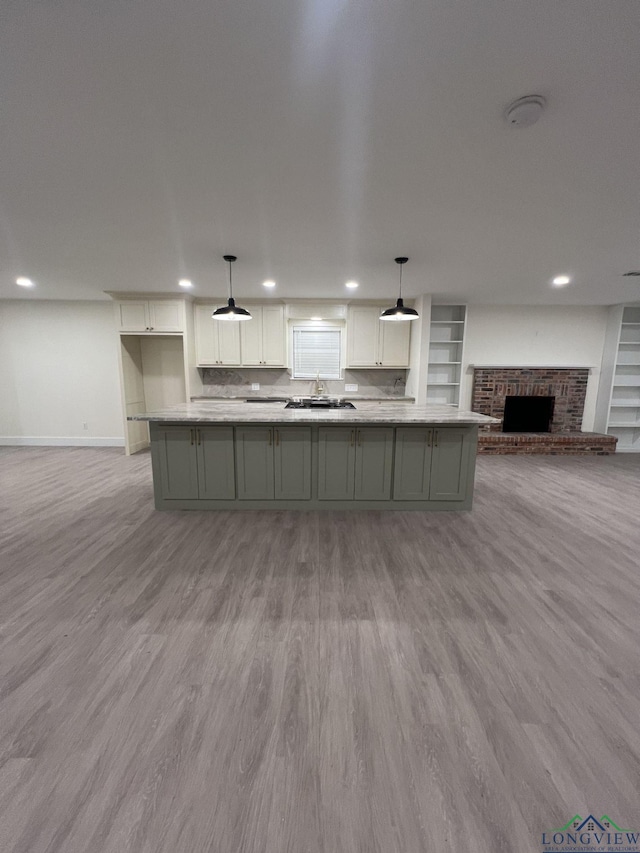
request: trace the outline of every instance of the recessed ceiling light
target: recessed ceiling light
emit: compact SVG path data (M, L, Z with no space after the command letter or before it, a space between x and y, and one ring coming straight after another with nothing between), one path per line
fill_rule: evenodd
M355 289L359 286L358 282L354 281L347 281L345 284L346 287L351 289Z
M311 321L320 321L324 318L317 316L313 316L309 319L311 319Z
M17 277L15 283L18 285L24 287L33 287L34 283L31 279L24 277Z
M276 282L272 280L267 280L263 282L263 286L267 288L273 288L276 286Z
M190 280L186 279L181 279L177 282L179 286L185 288L189 288L193 286L192 282Z
M552 283L555 286L559 287L564 286L569 284L571 280L569 276L564 275L560 275L553 278Z
M546 101L544 97L536 94L522 97L514 101L505 108L504 115L505 120L511 127L520 128L528 127L538 121L546 105Z

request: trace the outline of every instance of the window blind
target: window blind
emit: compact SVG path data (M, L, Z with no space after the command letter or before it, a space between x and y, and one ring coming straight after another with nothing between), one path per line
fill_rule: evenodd
M340 379L341 348L341 333L339 329L293 328L293 378L304 379L316 379L318 375L322 379Z

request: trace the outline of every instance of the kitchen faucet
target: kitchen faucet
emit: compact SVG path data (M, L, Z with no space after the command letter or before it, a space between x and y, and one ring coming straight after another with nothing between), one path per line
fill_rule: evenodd
M319 372L318 370L315 386L315 393L317 397L325 393L325 388L319 377Z

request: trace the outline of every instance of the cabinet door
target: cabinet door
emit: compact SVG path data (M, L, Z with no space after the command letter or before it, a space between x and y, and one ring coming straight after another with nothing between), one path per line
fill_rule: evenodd
M263 306L262 311L262 364L268 366L285 366L285 340L284 317L284 309L282 305Z
M211 316L217 305L195 305L195 331L196 363L203 366L219 364L219 353L218 334L215 326L218 321L214 321Z
M149 302L149 323L150 329L157 332L164 331L184 331L183 310L183 302L176 300L159 300Z
M380 322L380 331L379 362L382 366L391 367L407 367L409 363L409 356L410 338L412 321L405 322Z
M241 500L262 500L274 498L274 466L273 443L273 429L259 426L253 427L236 427L235 436L237 483L237 497Z
M240 331L239 326L250 325L252 321L247 323L228 321L220 321L211 319L211 322L214 326L214 335L217 336L219 349L219 364L229 366L239 366L241 363L241 354Z
M233 427L205 427L197 429L198 467L199 497L204 499L223 500L234 500L236 495L235 478L234 442Z
M444 501L448 500L455 501L463 500L466 495L469 473L469 462L471 439L469 432L463 429L451 428L438 428L434 430L431 473L431 484L429 498L433 500Z
M318 434L318 500L353 500L354 496L355 472L355 429L336 427L320 427Z
M201 366L215 366L219 365L240 366L240 336L239 323L220 321L212 319L212 313L220 306L215 304L200 304L195 306L195 325L196 365Z
M132 300L130 301L117 303L116 309L118 326L121 331L147 331L150 324L149 320L148 305L147 301L136 301Z
M430 493L431 462L433 430L421 428L396 428L395 444L394 481L393 495L394 500L428 500Z
M167 427L158 431L159 442L158 447L160 470L160 485L162 497L168 499L190 499L198 497L198 467L196 441L196 430L192 427Z
M262 366L262 306L249 306L247 310L249 310L252 316L251 320L236 324L240 327L242 366Z
M311 496L311 427L292 426L294 427L278 427L274 429L275 498L282 500L309 500Z
M389 500L391 496L391 488L393 461L393 442L394 432L393 428L380 428L369 427L357 429L356 438L355 481L355 500Z
M350 306L348 312L347 337L348 367L377 367L379 362L378 348L379 322L380 308L373 306Z

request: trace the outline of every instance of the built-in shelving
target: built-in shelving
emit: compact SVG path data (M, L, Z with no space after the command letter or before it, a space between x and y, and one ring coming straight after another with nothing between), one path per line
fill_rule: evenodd
M444 404L457 406L459 402L466 310L464 305L433 305L431 311L429 358L427 376L427 402L431 404Z
M612 386L607 432L618 437L618 451L627 452L640 452L640 306L626 306L622 312Z

